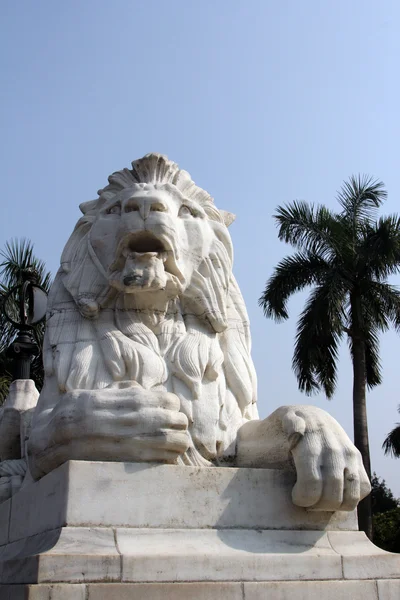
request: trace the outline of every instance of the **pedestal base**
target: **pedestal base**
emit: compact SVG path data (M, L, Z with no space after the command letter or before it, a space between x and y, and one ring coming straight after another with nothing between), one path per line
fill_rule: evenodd
M231 600L287 599L360 600L400 600L400 555L385 552L374 546L363 533L356 531L355 514L314 512L295 507L291 502L292 474L279 471L258 469L200 468L124 463L106 463L70 461L38 482L28 486L0 506L0 599L25 600L101 600L105 599L166 600L172 599L209 600L216 598Z
M209 582L150 584L123 584L119 583L99 584L43 584L24 586L0 586L1 600L194 600L358 600L399 600L400 580L343 581L339 580L318 582L314 581L249 583L250 582L216 583Z

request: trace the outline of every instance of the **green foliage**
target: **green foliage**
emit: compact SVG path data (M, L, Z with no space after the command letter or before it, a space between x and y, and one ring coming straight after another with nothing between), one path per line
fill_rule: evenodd
M0 250L0 300L1 306L6 296L11 289L27 280L33 280L48 292L51 282L51 274L46 270L45 263L34 255L34 246L28 239L6 241L4 250ZM9 386L12 380L12 361L8 355L7 350L17 334L17 330L6 318L3 310L0 311L0 404L3 403L8 393ZM31 376L40 390L43 382L43 370L41 352L44 333L44 324L41 323L34 327L32 332L41 354L34 358L31 367Z
M372 486L371 494L372 498L373 526L373 543L383 549L392 552L400 552L400 501L394 497L391 491L386 485L385 480L381 480L374 472L371 482Z
M367 386L373 387L381 383L382 376L379 355L379 334L392 326L400 332L400 291L387 282L387 276L400 272L400 217L394 216L377 218L377 211L387 196L383 183L364 176L350 178L338 192L339 212L334 212L325 207L299 202L278 208L275 215L279 239L294 246L296 253L281 260L267 283L259 302L266 316L279 321L288 319L287 302L294 293L310 286L312 291L298 321L293 360L293 367L300 389L308 394L324 389L328 398L332 397L336 388L338 347L342 339L346 334L352 356L354 339L362 339L365 350Z
M374 472L371 481L371 502L373 515L393 510L400 506L400 501L394 497L391 491L386 485L385 480L381 480Z
M400 508L398 508L379 514L373 516L373 541L375 545L387 551L400 553Z
M389 433L385 440L383 444L383 448L386 455L391 454L398 459L400 456L400 423L397 423L395 428ZM400 413L400 404L397 411Z

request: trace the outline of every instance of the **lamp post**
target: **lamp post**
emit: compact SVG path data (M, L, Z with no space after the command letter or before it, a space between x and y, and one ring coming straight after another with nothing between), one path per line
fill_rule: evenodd
M35 326L45 319L47 304L47 295L44 289L36 283L36 277L33 272L23 283L12 288L5 297L3 307L6 318L18 331L18 336L11 344L8 350L9 354L13 357L13 379L30 379L30 370L32 358L39 353L39 348L33 337L32 332Z

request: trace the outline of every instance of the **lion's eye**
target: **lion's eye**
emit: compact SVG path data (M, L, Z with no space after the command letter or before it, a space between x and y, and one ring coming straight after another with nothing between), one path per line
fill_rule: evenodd
M115 205L114 206L107 210L107 214L120 214L121 212L121 208L119 204Z
M179 215L180 217L195 216L195 215L191 209L186 205L182 205L179 211Z

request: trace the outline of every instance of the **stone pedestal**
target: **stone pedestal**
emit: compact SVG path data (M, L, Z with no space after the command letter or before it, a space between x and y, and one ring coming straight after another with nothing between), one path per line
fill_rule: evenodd
M159 600L212 600L311 599L326 600L398 600L400 596L400 555L387 553L377 548L357 529L355 513L329 513L308 511L294 506L291 501L292 475L282 471L239 468L201 468L143 464L70 461L36 483L30 484L0 506L0 600Z

